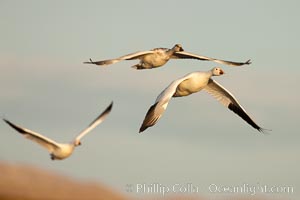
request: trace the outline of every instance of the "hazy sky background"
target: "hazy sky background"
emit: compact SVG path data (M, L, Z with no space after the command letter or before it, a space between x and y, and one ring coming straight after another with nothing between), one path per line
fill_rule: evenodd
M192 183L200 188L202 193L209 193L208 186L212 184L232 186L246 184L250 185L293 186L295 191L289 198L299 197L300 177L299 117L300 105L299 82L300 78L299 57L300 48L299 1L256 1L157 1L28 1L0 0L0 71L0 115L18 124L61 142L68 142L84 128L113 100L114 106L111 114L106 121L84 138L81 147L77 148L71 157L63 161L51 161L47 151L23 138L3 122L0 125L0 160L35 165L74 177L102 182L125 192L125 184L158 183L166 185ZM263 135L225 108L209 95L202 92L183 98L172 99L165 114L157 124L142 134L138 134L138 130L148 109L162 90L173 80L193 71L209 70L217 64L192 60L172 60L162 68L138 71L129 68L139 61L126 61L105 67L81 64L91 58L99 60L121 56L132 52L160 47L171 47L177 43L183 44L184 50L202 55L235 61L245 61L252 58L253 65L242 67L221 66L227 74L215 79L234 94L239 101L260 126L271 129L270 135Z

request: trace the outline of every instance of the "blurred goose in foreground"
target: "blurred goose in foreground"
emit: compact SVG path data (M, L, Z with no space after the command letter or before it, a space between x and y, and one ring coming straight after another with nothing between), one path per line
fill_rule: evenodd
M194 54L193 53L185 52L180 44L176 44L173 48L170 49L166 48L157 48L147 51L141 51L133 53L117 58L108 60L98 61L94 61L90 58L90 62L84 62L85 64L108 65L113 64L119 62L123 60L130 60L139 59L141 62L131 67L139 70L144 69L150 69L160 67L167 63L170 59L194 59L206 61L212 61L221 64L223 64L231 66L239 66L247 64L247 65L251 64L251 63L250 59L245 62L235 62L222 60L208 57Z
M77 136L74 140L69 143L58 143L40 134L25 128L20 127L5 119L3 119L5 122L17 131L25 136L26 138L31 140L39 144L45 148L50 152L51 159L54 160L61 160L66 158L70 156L73 152L75 147L81 145L80 139L83 137L102 122L110 112L112 108L113 103L111 103L92 123Z
M193 72L186 75L185 76L174 81L164 90L160 93L155 102L149 109L141 126L139 132L142 132L148 128L156 124L166 109L169 102L172 97L180 97L187 96L194 93L201 91L203 89L214 97L222 104L238 115L254 128L263 133L264 129L257 125L250 117L243 108L238 102L232 94L211 78L213 76L219 76L225 73L221 68L216 67L209 71L205 72Z

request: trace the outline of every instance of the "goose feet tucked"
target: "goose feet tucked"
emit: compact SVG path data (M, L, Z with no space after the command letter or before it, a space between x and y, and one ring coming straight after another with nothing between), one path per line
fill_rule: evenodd
M137 65L132 66L133 69L140 70L144 69L142 65L140 64L135 64Z

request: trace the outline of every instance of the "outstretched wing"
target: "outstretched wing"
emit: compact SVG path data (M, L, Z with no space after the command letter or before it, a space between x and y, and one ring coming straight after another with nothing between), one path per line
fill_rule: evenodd
M7 124L20 133L28 139L29 139L39 144L45 148L50 152L53 152L54 149L59 148L59 144L56 142L40 134L25 128L19 127L21 126L16 125L9 121L5 119L3 119Z
M113 104L113 102L111 102L111 103L97 118L85 129L75 138L75 141L80 141L82 137L83 137L89 132L101 123L102 123L107 116L111 111Z
M178 51L180 52L175 52L172 57L174 59L196 59L204 61L210 61L231 66L236 66L247 65L251 64L251 60L247 60L246 62L237 62L222 60L208 57L191 53L183 51Z
M261 132L265 131L264 130L264 129L257 125L246 112L245 110L239 103L232 94L214 80L210 79L208 85L203 89L210 94L219 101L219 102L239 116L254 128Z
M163 114L166 109L169 102L172 97L175 93L178 86L182 81L189 79L189 77L193 74L191 73L181 78L174 81L166 88L159 94L155 102L149 109L144 119L139 131L140 133L147 129L147 128L152 126L155 125L160 118Z
M89 62L84 62L84 64L89 64L104 65L108 65L113 64L119 62L123 60L132 60L137 59L143 56L150 54L151 54L155 51L150 50L152 51L141 51L129 54L118 58L106 60L98 61L93 61L91 58Z

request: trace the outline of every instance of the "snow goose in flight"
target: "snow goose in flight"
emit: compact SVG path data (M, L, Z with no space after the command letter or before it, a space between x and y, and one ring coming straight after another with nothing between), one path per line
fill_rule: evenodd
M251 64L251 61L249 60L245 62L235 62L222 60L208 57L194 54L193 53L185 52L180 44L176 44L173 48L170 49L166 48L157 48L147 51L141 51L133 53L117 58L108 60L98 61L93 61L91 58L89 62L84 62L85 64L108 65L113 64L119 62L123 60L130 60L139 59L141 62L131 67L133 68L141 70L142 69L148 69L160 67L167 63L170 59L194 59L206 61L212 61L221 64L223 64L231 66L239 66L247 64Z
M225 73L221 68L216 67L209 71L205 72L201 72L199 71L190 73L181 78L174 81L166 88L160 93L155 102L149 109L141 126L139 132L142 132L148 128L156 124L166 109L169 102L172 97L180 97L187 96L194 93L198 92L203 89L214 97L222 104L238 115L254 128L261 132L265 130L259 126L254 122L235 98L233 95L218 83L211 78L213 76L219 76Z
M69 143L59 143L40 134L25 128L19 126L14 124L6 119L3 119L5 122L28 139L29 139L39 144L45 148L50 152L51 159L54 160L61 160L66 158L70 156L73 152L75 147L76 147L82 143L80 141L82 137L83 137L89 132L102 122L110 112L112 108L113 103L111 103L92 123L77 136L74 140Z

